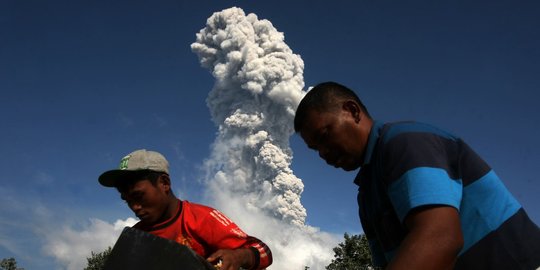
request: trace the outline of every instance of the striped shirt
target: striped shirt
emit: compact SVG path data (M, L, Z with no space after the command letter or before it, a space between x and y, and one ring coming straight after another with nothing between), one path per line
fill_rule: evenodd
M408 213L413 209L421 206L444 205L458 209L464 240L464 245L459 255L454 269L536 269L540 264L540 231L537 225L532 222L516 199L510 194L494 171L462 140L449 133L429 125L415 122L403 122L383 124L377 122L373 125L368 141L363 165L354 182L359 186L358 201L360 218L371 248L374 263L378 266L385 266L391 261L407 232L403 224Z

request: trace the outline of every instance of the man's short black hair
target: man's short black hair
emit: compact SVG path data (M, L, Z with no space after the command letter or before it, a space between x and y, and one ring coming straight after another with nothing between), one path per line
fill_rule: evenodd
M355 92L345 86L335 82L324 82L317 85L308 92L301 101L296 111L294 123L295 132L300 132L303 127L308 112L315 110L319 112L327 112L339 109L336 105L345 100L352 99L358 104L365 115L369 118L371 118L368 111Z

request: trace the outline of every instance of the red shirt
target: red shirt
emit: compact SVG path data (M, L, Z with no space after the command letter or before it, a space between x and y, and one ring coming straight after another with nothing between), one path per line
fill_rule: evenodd
M140 222L132 226L157 236L175 241L181 244L189 247L202 257L206 258L219 249L253 248L256 256L255 265L252 269L263 269L269 266L272 262L272 255L270 250L265 243L254 237L248 235L244 232L233 222L227 217L216 209L202 205L179 200L179 205L177 213L170 219L162 223L147 227L143 226Z

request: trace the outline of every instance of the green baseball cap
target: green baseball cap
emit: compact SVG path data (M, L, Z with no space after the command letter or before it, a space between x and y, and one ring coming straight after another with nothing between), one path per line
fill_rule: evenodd
M105 172L99 176L98 180L101 185L108 187L117 187L117 182L128 177L136 172L143 170L149 170L169 174L169 163L162 154L154 151L148 151L143 149L132 152L121 159L118 169L110 170Z

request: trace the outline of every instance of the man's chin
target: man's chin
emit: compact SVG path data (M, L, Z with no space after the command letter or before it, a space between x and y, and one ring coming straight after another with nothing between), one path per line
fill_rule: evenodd
M354 164L349 164L343 160L339 160L335 162L327 162L327 163L335 168L344 170L345 171L353 171L359 168L361 166Z
M338 167L345 171L350 172L348 171L353 171L359 168L361 166L351 165L342 165L344 166L340 166Z
M155 223L154 221L149 218L140 218L140 223L147 226L152 225Z

